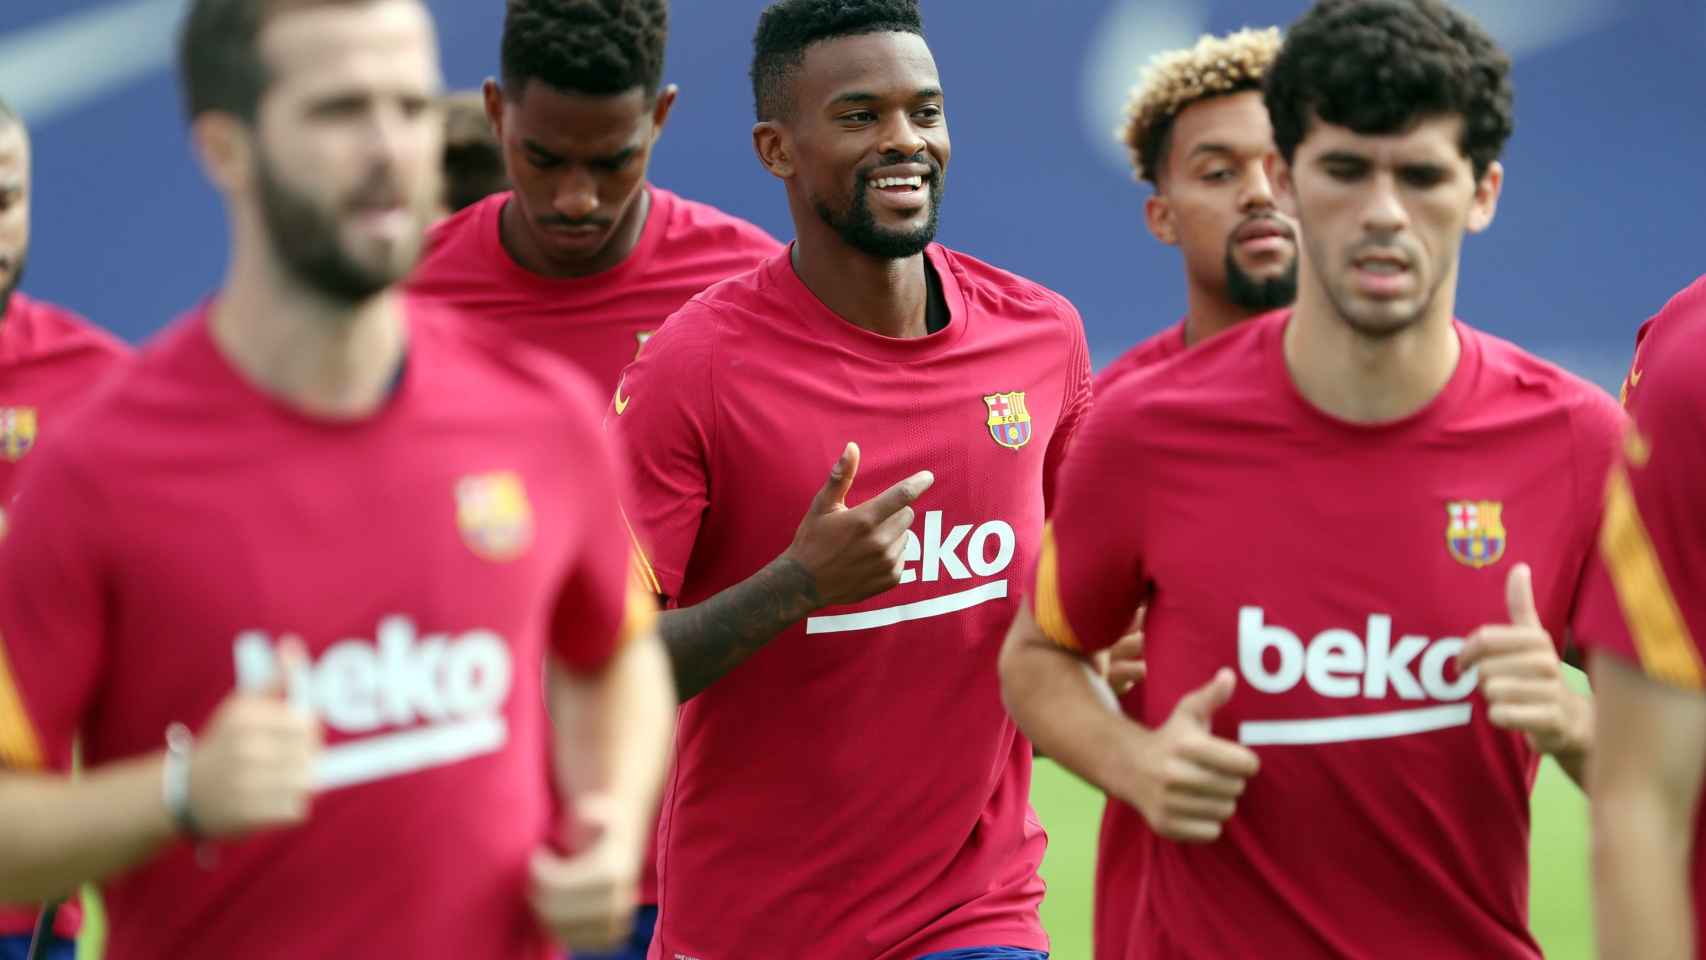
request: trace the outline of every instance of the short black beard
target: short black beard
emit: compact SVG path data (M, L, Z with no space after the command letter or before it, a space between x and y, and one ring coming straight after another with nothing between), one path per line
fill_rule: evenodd
M312 201L289 188L274 173L263 154L258 165L259 195L264 226L278 255L286 267L303 285L336 302L353 305L365 302L407 275L385 267L371 268L351 258L339 245L337 220L316 208Z
M868 177L864 170L859 174L844 216L837 216L822 199L815 202L816 212L825 223L833 228L845 243L865 254L878 259L896 260L910 258L924 251L934 239L938 229L943 179L941 172L932 164L932 171L923 184L930 191L928 220L924 225L913 231L895 232L879 227L867 201ZM884 165L905 162L923 162L918 157L910 161L898 160Z
M1291 305L1295 299L1298 285L1296 256L1281 275L1260 280L1254 278L1239 266L1233 252L1233 243L1229 242L1225 260L1228 298L1233 305L1253 313L1263 313Z

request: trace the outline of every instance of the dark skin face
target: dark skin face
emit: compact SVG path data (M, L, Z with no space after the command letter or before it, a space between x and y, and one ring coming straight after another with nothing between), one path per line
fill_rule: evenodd
M922 236L931 223L951 151L940 80L933 58L922 37L906 33L880 33L827 40L809 47L792 81L793 103L789 116L757 125L753 136L760 157L771 172L787 182L799 234L832 232L845 243L846 224L861 221L879 247L890 239ZM856 247L854 251L882 258L882 254Z
M515 197L503 209L501 236L508 252L526 269L550 277L587 276L615 267L631 253L642 234L649 206L644 186L651 156L677 95L677 87L668 86L651 99L640 86L619 94L599 96L560 91L538 81L528 82L518 91L506 91L490 79L484 87L485 109L501 148Z

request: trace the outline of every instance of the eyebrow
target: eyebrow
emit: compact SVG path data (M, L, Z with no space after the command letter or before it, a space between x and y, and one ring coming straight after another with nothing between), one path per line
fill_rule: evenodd
M875 93L866 91L851 91L837 96L831 101L832 104L855 103L869 103L878 102L884 98ZM933 99L942 97L942 91L935 87L922 87L913 93L913 99Z
M640 147L631 145L607 156L587 158L585 162L593 163L618 164L624 163L639 151ZM567 158L530 139L523 139L523 147L529 151L541 155L554 161L561 161Z

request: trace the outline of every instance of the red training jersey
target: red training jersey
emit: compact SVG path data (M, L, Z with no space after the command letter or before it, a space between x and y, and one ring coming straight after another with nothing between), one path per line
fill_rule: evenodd
M543 960L554 952L526 902L530 854L559 837L540 688L547 650L573 670L599 671L653 608L629 588L629 549L617 509L616 477L598 432L596 391L574 370L524 347L480 343L449 313L410 303L407 366L384 408L360 420L325 420L296 411L250 385L215 346L203 310L177 322L104 386L32 460L0 559L0 762L66 769L76 734L92 767L158 751L170 723L200 730L231 691L272 681L278 640L299 637L313 661L299 688L327 731L310 818L303 826L195 848L179 841L106 884L110 959L380 956Z
M922 468L934 471L935 483L915 505L901 585L862 603L819 610L683 705L660 833L660 921L651 957L709 960L807 956L829 960L907 960L934 951L981 945L1045 948L1037 910L1044 889L1037 873L1046 839L1028 804L1031 748L1002 709L994 664L1037 548L1052 474L1089 400L1090 373L1081 320L1064 298L1030 282L933 244L927 252L952 316L944 329L912 340L882 337L837 317L802 284L786 251L750 273L710 288L668 321L627 374L608 421L634 462L631 515L648 550L658 590L687 607L744 580L783 552L846 442L857 441L863 456L847 503L855 506Z
M410 292L454 306L480 323L578 363L608 395L645 340L690 298L710 285L751 269L781 248L763 229L707 205L688 200L650 185L651 206L637 246L623 262L608 270L585 277L554 279L531 272L516 263L500 241L500 215L513 194L505 192L483 199L436 226L429 235L428 249L410 281Z
M1096 960L1127 960L1131 911L1141 892L1143 852L1152 837L1140 812L1110 795L1106 800L1098 839L1093 904L1093 949ZM1185 351L1186 321L1182 320L1136 345L1099 371L1093 384L1096 397L1106 396L1119 383ZM1128 711L1135 711L1142 695L1141 683L1123 696Z
M1655 681L1698 694L1706 693L1706 585L1700 578L1706 566L1706 437L1700 430L1706 419L1706 279L1705 275L1671 300L1647 326L1627 383L1627 405L1634 422L1619 462L1612 469L1606 491L1598 557L1575 627L1584 644L1594 651L1625 659ZM1697 949L1706 945L1706 809L1697 811L1691 871Z
M608 395L615 390L621 373L664 320L707 286L749 270L782 248L762 229L707 205L691 201L650 185L651 206L638 245L622 263L606 271L585 277L558 279L541 276L518 265L500 242L500 216L513 194L507 191L478 202L437 226L429 237L429 250L409 283L414 294L450 305L495 332L520 339L581 366ZM656 903L656 853L655 844L646 860L640 894L642 903Z
M1131 908L1131 957L1538 958L1527 924L1528 796L1539 759L1520 735L1491 727L1472 672L1459 675L1454 660L1470 631L1506 620L1505 583L1513 563L1531 565L1538 611L1554 637L1563 638L1593 542L1599 484L1620 432L1621 412L1609 395L1503 342L1457 323L1462 358L1443 391L1419 412L1390 424L1351 424L1308 404L1289 379L1283 349L1287 312L1244 323L1100 397L1064 472L1038 574L1037 619L1057 642L1088 652L1113 644L1145 601L1148 675L1133 716L1149 728L1163 725L1180 698L1229 665L1240 677L1231 701L1214 716L1214 733L1254 748L1262 761L1219 840L1211 844L1151 843L1141 898Z
M7 514L25 458L43 437L55 436L65 417L106 376L130 356L129 346L68 310L14 292L0 322L0 536L4 533ZM40 905L0 908L0 937L32 934ZM55 932L67 938L74 937L80 927L81 909L75 898L64 905L56 916Z

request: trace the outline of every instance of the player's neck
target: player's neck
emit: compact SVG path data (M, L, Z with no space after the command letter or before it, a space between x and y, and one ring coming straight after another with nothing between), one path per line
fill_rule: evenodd
M637 248L644 232L652 205L651 190L644 186L615 227L610 240L604 247L590 257L574 260L552 259L525 220L523 212L513 197L504 204L500 213L500 240L506 252L517 265L530 272L549 279L571 279L592 276L609 270L623 263Z
M1192 283L1187 290L1187 313L1184 323L1184 339L1186 346L1194 346L1254 317L1258 313L1233 304L1224 298L1199 289Z
M390 289L357 305L336 302L312 293L274 271L235 269L212 308L208 324L218 350L255 387L306 413L333 419L357 419L371 414L385 403L403 358L406 336L401 298Z
M1359 332L1341 318L1326 296L1305 284L1284 334L1284 357L1292 381L1306 401L1329 415L1358 424L1396 421L1418 412L1438 396L1450 381L1460 357L1461 346L1452 322L1452 291L1442 288L1428 316L1398 332L1381 338Z
M830 243L820 238L807 239L803 230L790 251L794 271L804 285L833 312L850 323L884 336L900 339L920 337L928 334L927 319L928 287L923 253L903 260L878 258L850 249L836 239Z

